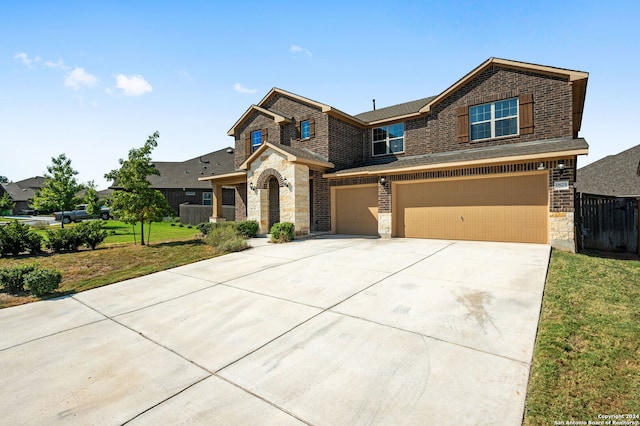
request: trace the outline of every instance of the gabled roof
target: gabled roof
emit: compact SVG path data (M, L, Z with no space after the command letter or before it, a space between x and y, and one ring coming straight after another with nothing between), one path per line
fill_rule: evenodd
M266 105L273 96L279 95L284 96L297 101L319 109L321 112L338 117L343 120L359 126L364 126L367 124L357 118L341 111L329 105L321 103L287 91L273 87L270 91L257 105L251 105L243 115L238 119L227 133L230 136L234 136L236 131L237 127L241 125L252 112L256 111L273 117L275 123L287 122L291 122L291 118L284 115L273 110L266 108Z
M342 170L323 175L328 178L335 178L384 175L398 173L414 172L452 167L475 166L514 161L550 159L575 155L582 155L588 153L588 145L584 139L559 138L487 147L476 148L423 155L384 159L375 164Z
M640 177L637 170L640 166L640 144L620 153L603 158L577 170L576 191L591 194L623 197L627 196L634 197L640 197Z
M10 182L12 183L2 184L2 186L11 199L15 202L22 201L27 201L32 199L35 195L36 189L28 187L22 187L16 182Z
M200 181L199 178L209 176L226 174L234 171L234 149L229 147L181 162L151 162L160 172L161 176L150 176L149 180L153 187L157 189L180 189L185 188L196 189L200 188L205 189L211 188L208 183Z
M334 164L329 162L324 158L313 152L305 149L301 149L279 144L273 144L266 142L261 145L245 162L241 164L239 168L242 170L247 170L252 162L259 158L262 153L269 148L270 148L286 157L288 162L305 164L312 167L324 169L329 169L334 167Z
M34 176L36 177L29 178L19 181L15 182L19 187L24 188L31 188L38 189L42 187L44 183L45 179L45 177L39 176Z

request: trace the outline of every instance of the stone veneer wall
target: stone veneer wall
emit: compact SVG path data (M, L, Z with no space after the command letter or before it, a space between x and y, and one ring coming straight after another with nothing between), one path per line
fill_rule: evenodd
M267 174L286 179L287 184L279 186L280 198L280 221L294 223L296 235L309 234L309 170L307 166L300 164L292 164L281 155L268 148L260 158L252 163L248 175L248 180L258 187L258 181L267 182L268 178ZM269 232L268 225L268 189L266 184L254 190L247 190L247 219L258 221L261 233L265 234Z

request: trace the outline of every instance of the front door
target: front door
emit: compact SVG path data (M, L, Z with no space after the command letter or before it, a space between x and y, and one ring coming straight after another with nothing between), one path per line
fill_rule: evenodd
M269 208L268 207L269 232L274 223L280 222L280 190L278 180L274 176L270 176L268 183L268 198Z

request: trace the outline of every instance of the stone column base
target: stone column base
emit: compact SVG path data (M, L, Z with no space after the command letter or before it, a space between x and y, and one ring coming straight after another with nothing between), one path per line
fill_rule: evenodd
M223 217L210 217L209 220L210 223L224 222L227 220Z

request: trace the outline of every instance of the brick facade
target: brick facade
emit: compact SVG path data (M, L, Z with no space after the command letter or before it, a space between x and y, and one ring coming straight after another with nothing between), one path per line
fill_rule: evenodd
M489 65L438 100L428 112L399 120L392 117L380 124L372 125L343 117L342 113L331 113L331 107L274 89L258 106L274 114L270 115L254 109L234 129L236 152L235 166L239 167L251 154L247 148L247 137L252 131L266 129L268 142L311 152L336 166L331 172L389 160L433 154L561 138L577 138L574 105L575 94L566 75L526 65L521 67L509 67L501 65ZM381 224L380 233L390 236L392 219L392 182L406 180L424 180L462 176L481 176L547 170L549 178L549 207L551 234L565 238L568 218L572 218L576 160L574 155L548 161L532 159L477 167L464 167L406 173L398 172L368 176L328 179L322 176L328 171L296 164L282 165L281 173L288 173L286 167L294 167L299 185L303 175L308 182L306 188L296 186L295 210L307 212L308 217L304 229L315 231L329 231L331 227L331 206L330 187L376 183L378 187L378 212ZM507 99L530 96L534 101L528 111L532 111L533 125L515 135L471 142L461 142L458 134L459 112L461 108ZM397 122L405 123L404 152L386 156L373 157L371 143L372 128ZM247 184L236 187L236 217L240 220L247 216ZM312 137L301 140L298 125L305 120L310 120L314 125ZM269 162L269 158L261 156L251 161ZM555 183L561 181L570 187L559 189ZM381 176L385 177L385 183L378 182ZM561 162L565 165L562 171L558 166Z

